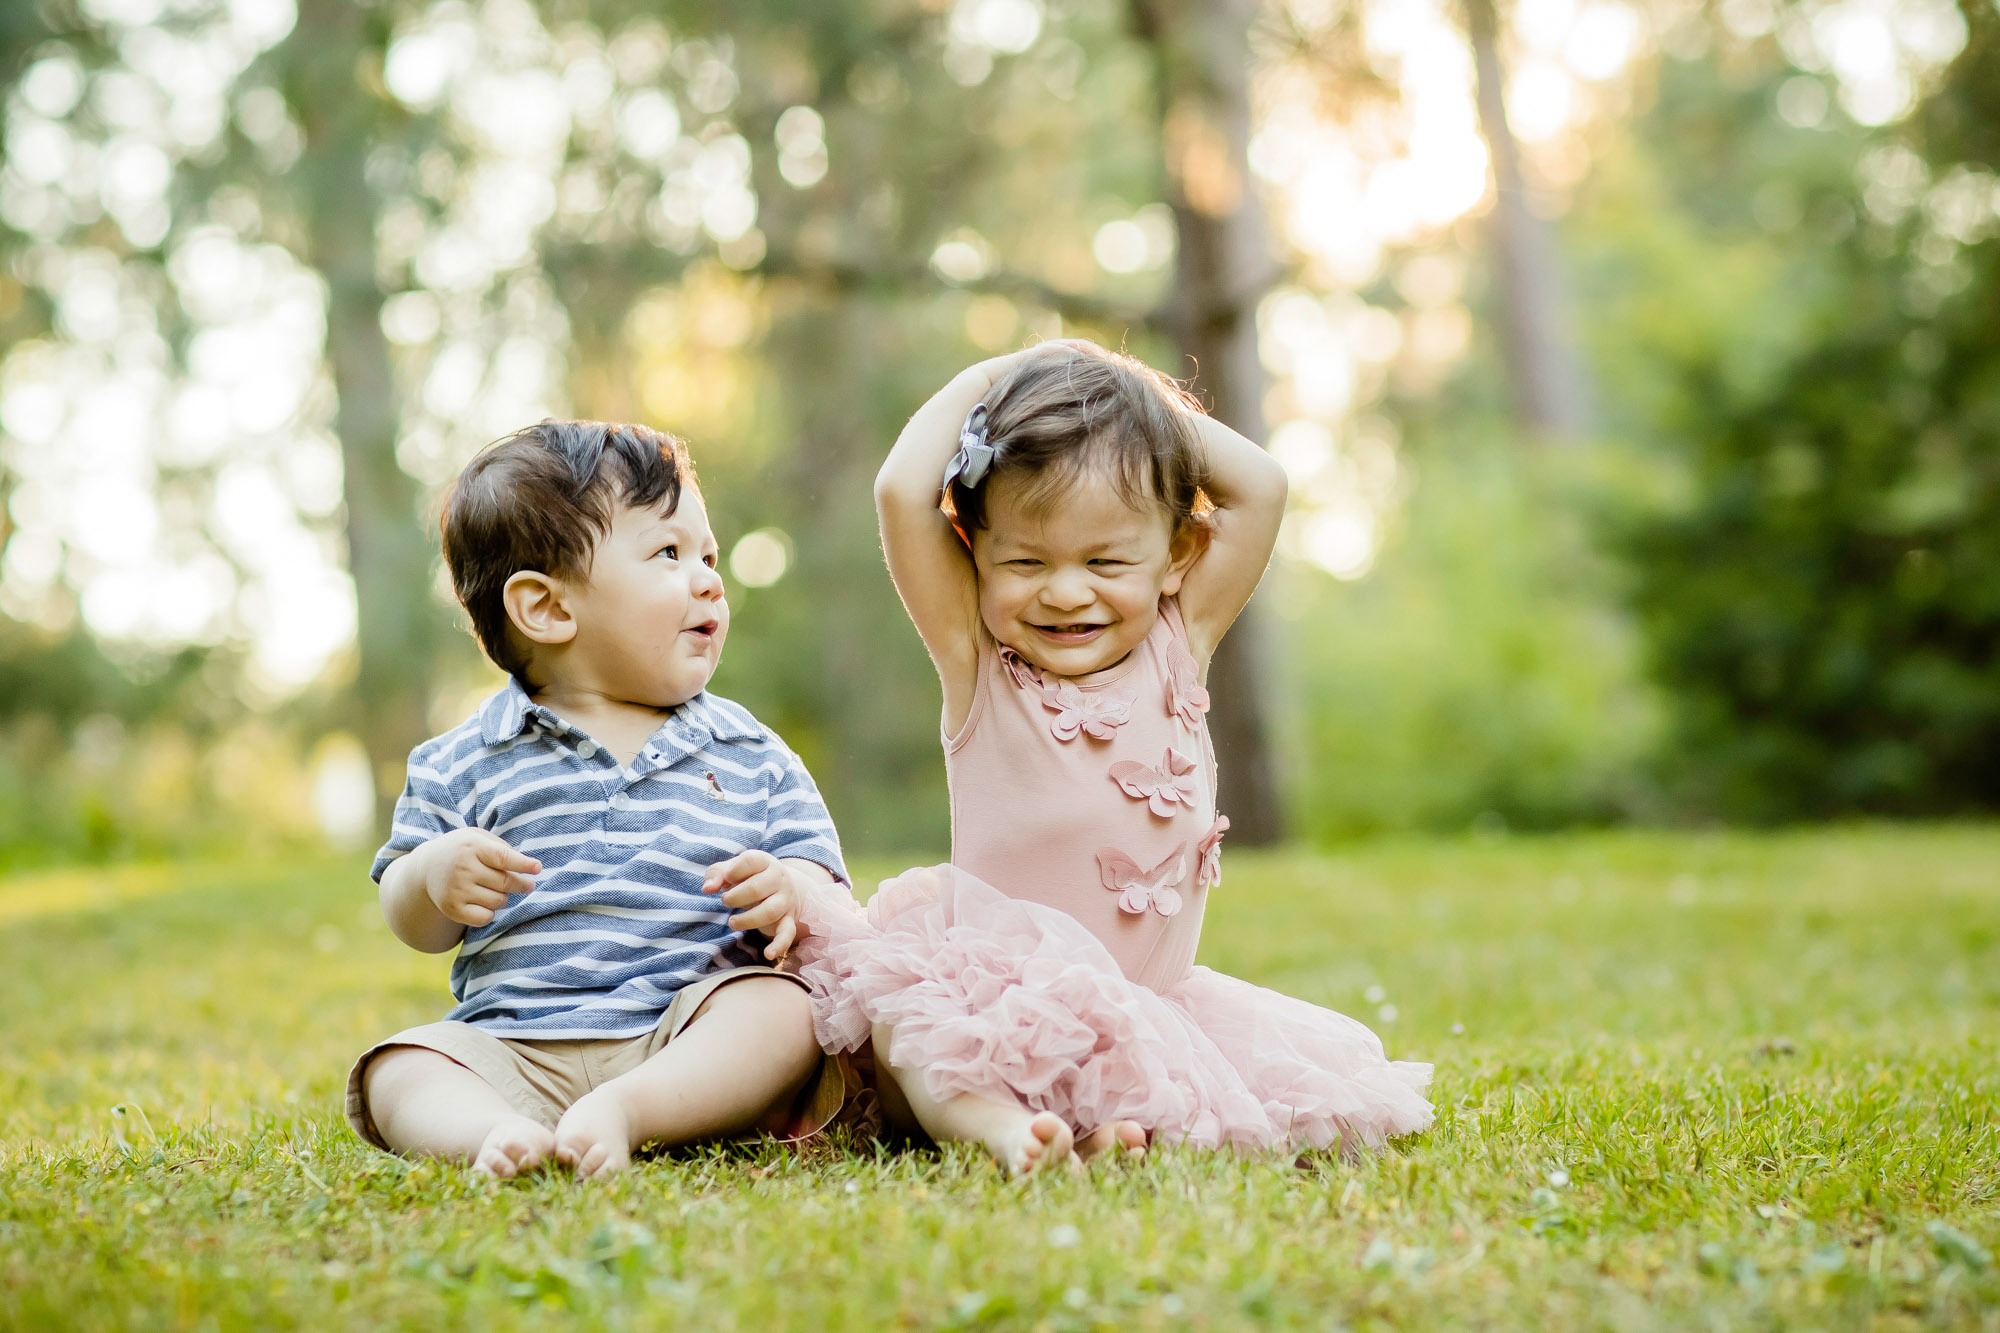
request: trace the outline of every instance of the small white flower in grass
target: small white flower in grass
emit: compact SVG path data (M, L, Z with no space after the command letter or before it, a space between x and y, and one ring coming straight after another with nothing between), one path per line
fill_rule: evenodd
M1379 1021L1386 1023L1392 1023L1396 1021L1400 1012L1395 1004L1382 1004L1377 1011Z
M1570 1174L1562 1168L1554 1168L1547 1172L1547 1180L1549 1185L1556 1189L1565 1188L1570 1182Z
M1463 1036L1466 1030L1465 1025L1461 1022L1454 1022L1449 1029L1452 1036Z
M857 1182L849 1181L844 1186L844 1192L851 1195L859 1193L859 1186Z
M1074 1247L1081 1242L1081 1230L1074 1225L1065 1223L1051 1228L1047 1236L1048 1245L1053 1249L1065 1249Z
M1371 1004L1380 1004L1386 999L1387 991L1381 984L1375 984L1366 988L1363 994L1366 1001Z

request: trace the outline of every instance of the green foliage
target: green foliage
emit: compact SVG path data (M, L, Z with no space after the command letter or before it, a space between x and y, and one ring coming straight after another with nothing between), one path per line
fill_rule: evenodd
M1973 232L1954 236L1926 186L1957 172L1975 194L1994 180L1975 164L1912 155L1953 141L1940 132L1927 141L1883 137L1854 170L1830 180L1809 154L1772 154L1761 191L1786 190L1774 228L1816 246L1762 262L1761 304L1770 310L1792 296L1783 331L1716 332L1664 350L1678 380L1652 432L1681 456L1684 492L1631 518L1618 533L1656 676L1675 702L1670 776L1683 802L1730 817L1765 821L1859 811L1911 814L1989 810L2000 804L2000 543L2000 348L1994 343L1991 314L2000 295L2000 245ZM1929 124L1959 125L2000 75L2000 23L1981 10L1967 51L1925 114ZM1738 163L1710 204L1718 247L1743 254L1759 245L1730 241L1730 203L1756 205ZM1652 135L1683 142L1699 102L1664 98Z
M256 846L266 848L314 840L309 805L301 786L297 739L287 728L241 712L229 653L203 650L116 660L82 631L54 637L0 616L0 868L68 861L92 862Z
M1285 619L1282 660L1298 722L1289 753L1297 827L1318 841L1393 828L1463 829L1471 823L1540 827L1649 813L1642 766L1657 733L1657 703L1640 679L1630 629L1615 607L1615 585L1580 521L1596 482L1588 455L1529 454L1501 427L1415 442L1416 482L1406 511L1376 570L1360 582L1343 586L1300 565L1279 569L1268 597Z
M912 1328L1989 1327L2000 1307L1996 1030L2000 1030L2000 835L1982 828L1750 837L1630 835L1379 845L1333 857L1234 857L1203 948L1207 963L1369 1018L1397 1056L1437 1061L1437 1128L1360 1165L1162 1152L1144 1166L1009 1186L973 1151L888 1153L834 1143L797 1155L764 1146L659 1158L606 1185L549 1177L499 1187L362 1148L336 1108L347 1062L368 1040L442 1009L444 960L407 951L385 933L358 863L143 868L16 878L0 885L0 1006L36 1018L0 1044L0 1328L547 1327Z
M1709 382L1717 418L1695 454L1697 500L1687 508L1638 527L1627 544L1639 571L1635 598L1654 641L1661 677L1679 700L1687 761L1717 809L1754 819L1856 810L1912 813L1994 808L2000 801L1993 760L2000 746L2000 414L2000 367L1983 326L1990 295L1924 322L1853 300L1847 326L1795 363L1769 392L1746 401Z

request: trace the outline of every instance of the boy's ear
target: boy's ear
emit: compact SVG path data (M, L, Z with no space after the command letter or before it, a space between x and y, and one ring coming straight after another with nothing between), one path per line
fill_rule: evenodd
M523 570L511 575L503 589L503 604L512 623L521 634L532 642L547 645L563 644L574 638L577 630L576 621L566 603L566 590L562 581L537 571Z
M1162 590L1167 595L1177 595L1189 570L1207 550L1213 536L1213 527L1201 518L1197 517L1181 525L1171 541L1169 550L1170 564Z

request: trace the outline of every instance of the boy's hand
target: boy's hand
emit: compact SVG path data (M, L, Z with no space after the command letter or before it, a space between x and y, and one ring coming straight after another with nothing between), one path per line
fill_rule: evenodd
M467 926L482 926L491 922L510 896L528 893L536 887L532 877L542 869L540 862L521 853L499 837L481 828L464 828L436 837L417 851L425 857L423 885L428 898L446 919Z
M727 921L732 929L765 933L771 940L762 953L770 962L779 962L789 953L799 934L798 920L811 882L831 882L831 874L811 862L783 861L762 850L751 850L709 868L703 891L720 894L721 902L737 911Z

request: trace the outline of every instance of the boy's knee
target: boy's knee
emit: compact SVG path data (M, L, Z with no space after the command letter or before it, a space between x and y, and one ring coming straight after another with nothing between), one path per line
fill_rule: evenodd
M758 993L757 1000L775 1029L802 1034L810 1042L812 1031L812 1013L810 999L806 991L795 983L775 977L757 979Z
M755 976L738 981L719 990L706 1001L696 1015L697 1020L719 1005L732 1015L732 1021L751 1023L778 1048L795 1047L817 1053L818 1049L814 1034L810 999L804 988L789 980L775 976Z
M456 1064L440 1053L417 1046L398 1046L382 1051L369 1061L362 1078L363 1095L371 1107L402 1100L421 1085L449 1072Z

